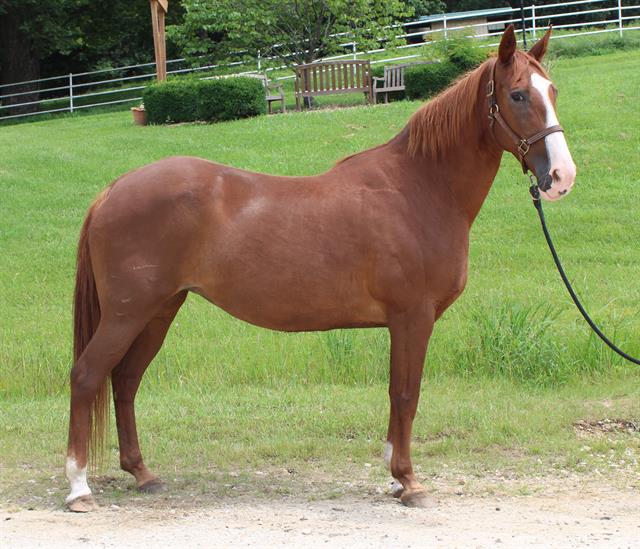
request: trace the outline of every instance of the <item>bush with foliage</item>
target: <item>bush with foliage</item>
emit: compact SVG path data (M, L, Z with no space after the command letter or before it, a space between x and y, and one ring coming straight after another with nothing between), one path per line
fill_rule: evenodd
M218 79L200 80L193 78L186 78L154 84L145 89L143 98L149 122L153 124L188 122L199 120L216 122L259 115L266 112L265 92L260 80L248 77L236 77Z
M143 93L143 99L149 122L153 124L188 122L197 120L197 108L198 80L183 79L153 84L146 88Z
M461 73L471 70L478 66L487 59L487 51L478 47L471 38L461 36L453 37L442 41L439 48L442 53L442 57L447 59L457 67Z
M439 63L420 65L409 67L405 70L405 80L406 96L410 99L423 99L435 95L447 87L461 73L460 68L450 61L446 60Z
M198 119L209 121L223 121L254 116L266 113L265 91L261 81L255 78L247 77L230 78L201 81L198 98Z
M487 56L487 51L478 47L471 38L463 36L453 36L446 40L442 39L434 45L429 46L425 53L431 59L438 62L432 64L416 65L407 67L405 74L406 97L410 99L419 99L431 97L446 88L460 75L473 69L486 60Z

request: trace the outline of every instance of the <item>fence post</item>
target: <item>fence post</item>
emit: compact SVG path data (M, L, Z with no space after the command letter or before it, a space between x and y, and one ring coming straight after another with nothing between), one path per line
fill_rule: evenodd
M73 91L73 75L71 72L69 75L69 100L70 112L72 113L74 112Z
M623 35L623 28L622 21L623 23L622 16L622 0L618 0L618 17L619 29L619 33L622 38Z
M524 4L523 0L520 0L520 4L521 26L522 36L523 42L523 46L525 50L527 49L526 30L526 23L524 11Z
M353 61L357 59L357 47L355 41L352 43Z
M535 10L535 5L534 2L531 6L532 22L532 35L534 42L536 39L536 29Z
M447 26L446 13L443 13L443 23L444 37L446 41L448 39Z
M260 50L258 50L257 55L257 67L258 73L261 69L261 54Z

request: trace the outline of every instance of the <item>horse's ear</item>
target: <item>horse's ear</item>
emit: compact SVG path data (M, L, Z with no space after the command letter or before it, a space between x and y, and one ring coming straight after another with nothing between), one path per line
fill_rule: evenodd
M551 25L542 38L535 43L529 51L528 53L532 56L540 62L546 53L552 30Z
M504 32L499 46L498 55L500 61L505 64L509 63L514 55L516 50L516 41L515 32L513 24L510 24Z

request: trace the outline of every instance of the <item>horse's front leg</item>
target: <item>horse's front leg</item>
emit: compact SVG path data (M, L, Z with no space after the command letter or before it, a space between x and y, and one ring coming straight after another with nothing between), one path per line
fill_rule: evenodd
M390 398L390 415L387 445L385 451L385 459L396 482L394 492L406 506L426 506L429 502L426 490L417 480L413 471L410 454L410 441L413 421L416 413L419 398L421 379L427 346L435 320L434 308L428 303L417 309L394 316L389 323L391 342L391 364L389 394Z

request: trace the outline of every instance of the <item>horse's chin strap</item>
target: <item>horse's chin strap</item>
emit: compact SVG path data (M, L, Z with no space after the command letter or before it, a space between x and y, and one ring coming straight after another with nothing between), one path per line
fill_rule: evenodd
M543 139L550 134L557 132L563 132L563 128L559 125L554 125L546 128L527 138L520 137L508 124L501 114L499 106L497 102L496 94L495 73L498 60L496 59L492 65L490 81L487 84L486 94L488 99L489 113L489 124L495 140L499 143L494 131L494 122L497 122L513 142L516 146L523 173L527 174L528 168L525 158L530 149L531 145Z

